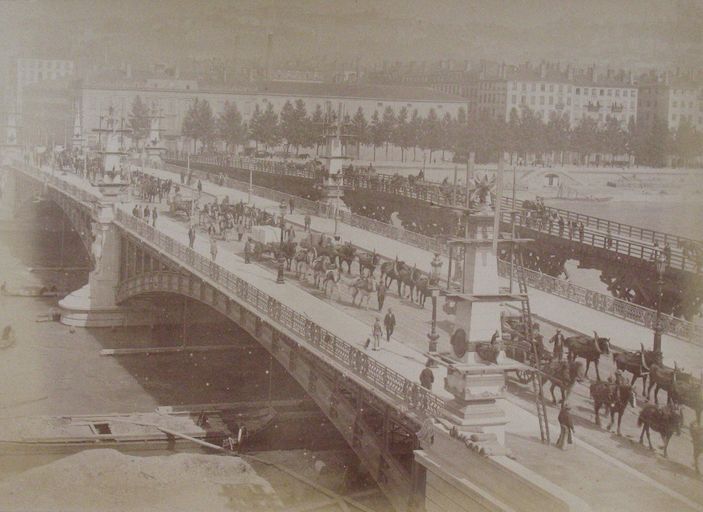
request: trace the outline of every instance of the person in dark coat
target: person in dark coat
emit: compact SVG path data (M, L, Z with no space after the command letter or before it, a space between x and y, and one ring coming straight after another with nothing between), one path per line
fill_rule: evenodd
M196 238L195 226L191 224L188 231L189 244L189 248L193 249L194 248L195 236Z
M291 198L289 198L289 206L290 214L293 214L294 210L294 200L291 196Z
M560 426L560 434L556 443L556 447L563 450L565 441L569 444L573 444L572 434L574 430L573 422L570 413L570 407L565 401L562 405L558 418Z
M396 320L391 308L390 307L384 318L384 326L386 331L387 341L390 341L390 338L394 331L394 328L396 324Z
M305 231L310 231L311 223L311 218L309 214L306 214L304 218Z
M434 376L431 368L432 362L429 358L424 369L421 371L419 379L422 387L427 389L431 389L434 381Z
M378 309L379 313L382 310L384 301L385 301L386 292L386 288L385 284L382 279L381 281L378 285L377 291Z
M250 263L251 253L251 239L247 237L247 241L245 243L244 248L245 262L246 264Z
M555 359L560 360L562 359L563 351L564 337L560 329L557 329L555 334L549 341L553 346L552 352Z
M143 212L143 218L146 223L150 222L149 221L150 215L150 211L148 205L145 205Z
M155 227L158 216L157 209L155 206L152 210L152 226Z

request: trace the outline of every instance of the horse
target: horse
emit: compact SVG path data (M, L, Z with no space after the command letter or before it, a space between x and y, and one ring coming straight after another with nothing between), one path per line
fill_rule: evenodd
M308 267L310 266L309 254L313 250L304 248L305 247L298 246L297 250L293 259L295 263L295 272L297 277L306 272ZM302 266L306 270L300 270Z
M399 261L397 257L396 257L395 261L389 261L381 264L381 280L385 280L385 285L388 289L395 279L398 284L398 295L401 296L401 279L400 272L407 269L407 265L403 261Z
M380 261L380 257L374 250L373 253L363 253L358 255L359 271L359 275L362 276L365 269L369 269L370 276L373 276L374 272Z
M329 296L331 298L333 297L335 290L341 299L341 295L339 292L339 288L338 284L340 281L341 276L341 272L339 268L333 265L333 268L329 268L324 274L322 286L324 294L327 295L328 293L328 285L330 285Z
M287 270L291 270L292 262L296 254L297 243L293 241L287 241L283 243L283 244L278 256L285 258Z
M610 354L610 341L608 338L598 337L597 332L594 331L594 337L590 338L582 335L567 337L564 341L564 345L568 350L568 360L574 360L578 357L584 358L587 361L585 373L586 377L591 363L593 361L596 371L597 380L600 380L598 364L601 354Z
M660 434L664 443L664 457L668 456L667 452L669 441L674 433L680 436L683 417L681 409L676 404L669 404L663 407L652 404L645 404L640 411L637 422L638 427L642 427L639 443L643 445L643 438L646 433L650 450L653 450L650 435L650 428Z
M430 279L426 276L420 275L415 282L415 287L417 294L417 303L424 309L426 298L432 294L430 294Z
M697 383L689 374L682 373L672 379L672 398L676 403L690 407L694 412L696 416L696 422L700 427L701 414L703 410L703 379Z
M325 254L317 256L311 265L313 273L314 282L314 286L319 289L320 287L321 280L325 277L330 261L329 257Z
M648 365L654 364L656 360L654 351L644 350L644 347L641 343L641 351L626 351L614 354L614 361L618 370L622 371L626 371L632 374L632 379L630 383L633 387L638 378L642 378L642 395L646 395L646 386L649 373L646 369Z
M350 283L344 282L351 289L352 301L352 305L356 305L355 302L356 297L360 294L360 298L358 306L361 307L362 302L366 299L366 305L365 309L367 310L369 305L371 295L376 291L376 282L369 274L369 276L356 279Z
M658 404L658 393L661 388L667 391L667 403L674 401L675 395L673 388L678 376L680 382L692 380L690 376L685 374L681 374L676 363L674 365L674 369L665 368L662 362L661 354L657 354L655 360L656 362L644 368L650 373L650 382L647 391L647 398L649 400L652 388L655 388L654 395L654 403Z
M607 428L609 432L614 422L614 417L616 413L618 414L617 435L621 436L621 423L624 412L628 404L635 406L634 395L632 386L617 381L609 382L598 381L590 385L590 394L594 403L595 419L596 425L600 426L599 410L604 405L606 410L610 415L610 422Z
M398 285L399 297L403 298L408 287L410 291L409 295L412 303L414 300L415 282L421 275L414 264L412 269L406 266L398 272ZM402 293L401 290L401 284L402 286Z
M583 364L579 361L552 361L543 367L543 375L539 376L543 385L545 377L551 384L550 392L555 405L557 402L554 392L555 387L559 387L562 395L562 404L567 399L572 389L576 382L582 380L583 368Z
M351 274L351 266L356 257L356 248L352 246L351 242L347 242L336 250L340 271L343 271L342 263L346 263L348 267L348 274Z

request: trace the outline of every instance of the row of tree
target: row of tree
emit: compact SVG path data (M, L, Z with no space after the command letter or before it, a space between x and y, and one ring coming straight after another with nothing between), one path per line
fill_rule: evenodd
M546 121L527 107L512 110L507 121L488 117L476 119L467 117L466 110L460 109L455 117L447 113L441 118L433 108L423 117L416 111L403 107L396 113L390 106L381 111L374 110L369 120L361 107L352 116L346 114L341 124L345 144L368 147L372 149L374 160L378 149L384 149L387 157L390 145L399 147L403 161L411 150L415 160L417 148L428 151L431 159L434 152L451 152L458 161L474 151L478 161L494 161L500 151L511 153L511 157L528 162L548 160L563 163L566 157L584 163L604 159L608 161L628 159L633 155L637 164L656 166L666 165L668 157L673 157L683 164L691 164L702 153L703 135L687 122L682 122L676 131L670 132L665 124L657 122L647 128L631 119L625 130L618 119L608 116L602 126L594 118L584 117L572 129L568 116L553 113ZM286 152L303 148L318 148L323 144L325 131L336 122L335 111L325 112L319 104L312 113L308 113L304 100L287 101L278 113L269 102L263 110L257 104L247 124L234 103L226 103L223 112L215 116L207 100L196 99L185 114L181 133L193 141L195 149L199 141L205 147L222 140L229 152L252 141L267 148L283 147ZM140 104L137 97L132 111Z

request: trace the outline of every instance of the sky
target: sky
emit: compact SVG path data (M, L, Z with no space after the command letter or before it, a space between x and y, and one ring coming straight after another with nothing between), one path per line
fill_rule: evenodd
M184 56L261 59L267 30L274 33L276 62L298 59L335 59L371 63L385 60L492 59L514 63L543 59L639 66L701 66L703 62L703 0L263 0L17 0L0 0L0 52L47 53L79 53L95 60L97 55L111 59L173 60Z

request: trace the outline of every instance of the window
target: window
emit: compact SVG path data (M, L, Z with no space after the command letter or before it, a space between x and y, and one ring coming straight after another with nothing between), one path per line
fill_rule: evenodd
M540 105L544 105L545 103L545 98L544 96L540 96Z
M578 95L580 95L580 88L576 88L575 90L575 94Z
M571 105L571 98L569 95L567 98L567 105Z
M624 90L623 92L623 96L626 97L628 96L628 90Z
M554 92L554 86L555 85L551 84L549 86L549 92Z
M604 96L604 89L600 89L600 96Z
M518 86L517 87L517 82L513 82L512 84L512 88L515 90L516 90Z
M621 90L617 89L615 91L615 97L619 97L620 93L620 91Z
M526 97L527 96L523 95L521 97L521 104L524 105L526 104Z
M527 84L523 83L521 85L521 90L524 91L526 90L526 85Z
M541 92L545 92L545 84L543 83L541 84L540 85L540 90Z
M553 96L549 96L549 105L553 105Z

